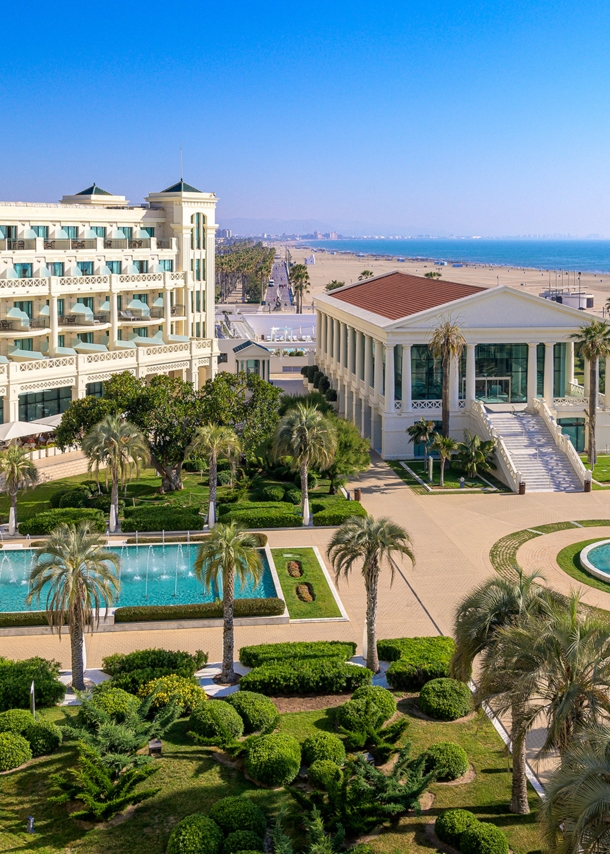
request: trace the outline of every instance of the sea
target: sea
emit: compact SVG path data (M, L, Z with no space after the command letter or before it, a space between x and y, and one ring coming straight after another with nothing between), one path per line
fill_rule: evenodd
M304 241L304 245L339 253L344 252L388 257L396 259L421 259L460 264L490 265L504 267L603 273L610 272L610 240L594 239L581 240L507 239L450 239L436 238L382 239L355 238L336 240Z

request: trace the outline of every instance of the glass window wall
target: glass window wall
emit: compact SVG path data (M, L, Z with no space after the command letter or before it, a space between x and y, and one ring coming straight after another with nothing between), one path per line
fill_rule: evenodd
M441 360L433 357L428 345L412 345L412 400L437 400L441 398L442 388L442 367Z
M527 402L527 366L528 344L486 344L477 346L475 350L475 398L499 403L508 402Z

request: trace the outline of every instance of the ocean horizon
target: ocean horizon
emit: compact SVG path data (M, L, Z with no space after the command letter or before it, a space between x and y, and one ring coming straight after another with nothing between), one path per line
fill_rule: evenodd
M398 258L454 262L462 264L491 265L500 267L531 268L546 270L565 270L594 273L608 273L610 269L610 240L594 239L581 240L505 239L448 239L444 238L382 239L303 240L303 245L335 252L347 252Z

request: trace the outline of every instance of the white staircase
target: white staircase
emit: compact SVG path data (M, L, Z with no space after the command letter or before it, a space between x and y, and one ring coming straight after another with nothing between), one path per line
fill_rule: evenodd
M521 473L528 492L582 492L583 485L572 463L564 451L556 445L555 440L543 417L538 414L525 411L491 411L487 409L487 419L492 425L495 433L501 438L516 470Z

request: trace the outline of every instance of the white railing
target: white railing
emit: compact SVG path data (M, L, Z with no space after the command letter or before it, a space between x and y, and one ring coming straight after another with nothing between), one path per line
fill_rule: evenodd
M33 288L44 289L48 290L49 286L49 278L12 279L0 279L0 291L5 290L19 291L20 290L28 290Z
M402 401L400 400L395 399L394 402L394 410L400 412L402 407Z
M11 374L15 370L19 373L35 372L39 370L48 371L53 371L59 368L76 366L76 356L66 356L64 357L32 360L20 363L11 363Z
M584 397L584 387L579 385L578 383L572 382L567 383L570 396L579 397Z
M478 427L481 437L486 440L494 439L496 443L495 451L497 460L510 488L515 492L518 492L519 484L524 480L521 472L517 469L511 456L502 438L498 434L491 421L483 403L479 399L471 402L470 412Z
M465 410L466 408L466 400L464 399L460 399L458 403L458 408L462 410Z
M572 443L567 435L563 434L562 429L557 423L543 398L535 398L533 402L534 411L540 415L543 419L552 436L557 447L565 453L582 485L584 486L585 482L591 480L592 474L585 467Z
M588 406L588 398L573 396L567 396L569 397L554 398L553 401L554 408L574 408L583 409Z
M442 400L412 400L412 406L413 410L422 410L427 411L438 410L442 408Z

